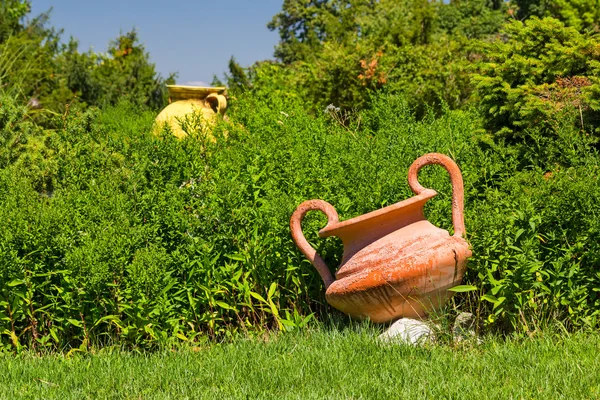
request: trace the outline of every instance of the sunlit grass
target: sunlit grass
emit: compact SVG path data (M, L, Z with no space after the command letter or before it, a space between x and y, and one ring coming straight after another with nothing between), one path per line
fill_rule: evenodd
M260 339L238 339L233 342L151 353L122 352L108 348L97 353L67 357L61 355L35 356L31 354L1 356L0 361L0 399L32 398L47 399L126 398L222 399L237 398L277 399L286 398L331 398L374 399L404 398L507 399L513 398L566 399L598 398L600 394L600 334L578 334L567 336L541 336L534 339L486 339L483 344L462 346L432 345L417 348L400 345L385 345L378 342L373 331L352 329L343 331L310 330Z

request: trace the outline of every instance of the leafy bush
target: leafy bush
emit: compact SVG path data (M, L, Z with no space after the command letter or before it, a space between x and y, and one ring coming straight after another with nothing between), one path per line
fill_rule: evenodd
M278 30L281 40L275 52L279 62L261 62L248 69L246 75L235 62L230 64L228 83L234 94L244 90L251 90L256 93L284 91L290 95L304 99L307 110L320 112L330 104L347 111L368 108L371 93L382 90L402 94L421 118L430 106L440 111L443 103L452 108L464 107L472 91L468 68L472 61L472 39L486 37L497 32L507 16L505 6L486 0L476 0L446 4L416 0L397 2L376 2L360 0L314 1L285 0L281 10L268 25L271 30Z
M478 312L493 328L533 330L551 318L571 327L596 326L600 280L598 273L600 218L598 207L597 155L587 155L571 169L554 168L549 175L539 168L521 169L517 156L500 146L490 146L475 136L480 120L471 112L450 111L418 121L402 96L384 95L372 99L373 107L345 121L333 110L317 116L306 115L302 102L274 96L269 103L242 95L230 112L231 122L215 127L216 142L207 138L202 128L181 141L166 132L158 138L149 134L155 116L128 103L102 111L69 112L58 130L44 132L45 163L33 170L24 170L13 160L0 169L0 296L0 344L18 349L22 346L64 348L109 343L148 347L180 340L201 340L206 337L226 337L237 331L259 332L266 328L291 329L332 311L324 302L321 279L291 242L288 224L291 213L302 200L321 197L334 205L344 220L412 196L406 181L407 167L422 153L437 151L451 155L462 168L466 186L467 231L475 252L466 281L480 288L478 297L467 294L455 298L456 307ZM450 182L442 168L427 168L421 175L422 183L441 192L425 209L430 221L450 230ZM319 240L315 234L325 218L315 212L307 217L305 233L332 268L339 263L342 248L337 238ZM38 183L43 178L50 190L41 190Z
M516 17L521 20L536 16L540 18L547 17L552 17L563 21L566 25L574 28L580 31L598 31L600 19L600 2L597 0L546 0L542 1L532 0L516 0L515 4L517 7Z
M493 41L484 46L485 60L479 64L479 73L474 76L480 106L488 129L513 136L518 136L529 128L536 127L551 135L568 119L574 128L592 133L598 129L598 87L600 52L600 42L593 36L581 33L552 18L539 19L533 18L525 22L515 21L505 26L505 39Z
M91 106L102 107L114 105L125 100L145 108L158 110L167 103L166 83L174 83L174 74L164 79L157 73L135 31L121 35L110 43L106 54L79 51L77 40L71 38L67 44L60 42L60 32L47 27L50 14L46 13L29 20L30 1L11 0L0 5L0 86L2 93L9 95L23 105L27 104L29 117L37 123L50 128L53 115L65 113L69 107L77 106L83 108Z
M472 239L475 260L472 273L482 289L482 299L492 305L487 322L496 322L510 329L515 328L529 332L551 325L558 321L568 328L575 326L598 327L600 315L600 275L599 266L600 212L600 183L598 177L598 158L594 156L578 167L560 168L543 174L539 169L518 173L502 182L497 192L490 191L476 209L481 217L473 219L475 235Z

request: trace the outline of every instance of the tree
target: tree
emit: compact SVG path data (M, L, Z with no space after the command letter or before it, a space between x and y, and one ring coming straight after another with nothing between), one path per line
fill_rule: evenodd
M0 43L4 43L11 35L17 34L24 30L25 26L23 22L24 17L30 12L30 1L24 0L2 0L0 3Z
M229 71L229 75L226 74L225 76L227 83L228 88L234 93L240 93L251 87L252 85L248 76L248 75L242 66L238 64L234 57L232 56L229 61L228 66Z
M493 3L482 0L467 0L446 5L441 2L421 0L378 1L364 0L285 0L282 11L273 18L268 28L279 30L281 41L275 53L276 57L289 69L290 75L288 90L304 98L318 110L332 103L344 109L359 109L368 105L371 91L385 88L406 93L412 105L423 111L427 104L438 103L442 100L453 106L461 105L468 96L465 48L463 38L459 44L449 37L458 29L440 29L439 13L445 9L456 9L458 4L475 3L480 7L464 7L476 20L478 12L489 12L497 19L502 10L492 13ZM486 29L490 31L499 27L499 23L491 24L485 19ZM265 66L266 70L283 73L280 69ZM273 81L281 82L278 76Z
M462 35L469 39L481 38L498 33L509 15L508 8L504 2L488 0L453 0L448 3L441 6L439 12L439 24L441 29L451 35Z
M271 30L279 30L280 42L275 51L275 57L286 64L301 60L305 61L311 59L315 52L319 49L323 42L331 40L343 41L349 30L353 31L352 22L345 18L347 14L345 10L356 6L356 2L368 4L375 2L364 0L284 0L281 12L275 15L267 26Z
M540 18L547 17L552 17L564 22L566 26L572 27L580 31L596 31L600 30L600 0L516 0L517 10L517 18L521 20L536 16Z
M577 129L593 131L600 127L598 119L600 84L600 41L593 35L578 32L574 27L568 27L562 22L553 18L540 19L534 17L524 22L514 21L505 27L503 39L488 43L484 48L484 58L473 78L477 88L478 100L488 128L493 131L505 133L511 137L517 137L531 126L552 133L564 122L571 121Z
M79 52L78 43L75 39L71 38L69 42L61 47L54 58L54 79L52 87L52 92L42 99L45 104L55 110L61 111L67 103L71 104L76 103L83 107L92 106L102 107L115 104L125 99L136 105L153 109L161 109L166 103L167 97L165 83L170 83L174 81L174 75L169 76L165 81L156 71L155 65L150 62L148 54L140 43L136 32L132 31L118 37L110 43L107 54L97 54L91 51Z
M377 0L284 0L282 11L273 17L267 28L271 30L278 30L280 35L280 43L276 49L275 56L285 64L289 64L295 61L305 61L314 60L315 54L322 50L325 43L335 43L339 45L353 45L360 41L371 40L378 46L388 42L396 45L429 43L435 32L438 3L425 0L375 1Z
M94 78L98 81L101 93L97 106L116 104L122 99L126 99L135 104L147 106L153 109L160 109L166 102L166 90L163 79L157 73L154 64L150 62L149 55L145 50L144 46L140 43L136 32L133 29L110 43L107 56L101 55L98 59L98 64L95 70ZM173 74L166 79L171 81L175 78Z

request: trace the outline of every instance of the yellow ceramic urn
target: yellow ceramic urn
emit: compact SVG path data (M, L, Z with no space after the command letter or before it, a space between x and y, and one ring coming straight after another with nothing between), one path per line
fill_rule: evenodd
M226 87L205 87L197 86L167 85L170 104L161 111L155 120L158 127L162 127L165 123L169 125L174 135L180 138L186 136L186 132L182 128L186 123L191 126L195 126L199 123L205 126L210 125L214 123L218 115L224 116L227 107L226 92Z

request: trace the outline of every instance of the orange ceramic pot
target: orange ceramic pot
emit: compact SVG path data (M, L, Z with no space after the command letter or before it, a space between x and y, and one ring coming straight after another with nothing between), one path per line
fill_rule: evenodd
M385 322L402 317L419 318L441 307L454 293L447 289L459 284L465 272L467 259L471 254L468 243L463 237L465 232L463 209L464 198L462 177L458 166L448 157L442 154L430 153L419 158L411 165L408 175L409 184L416 196L376 211L340 223L334 207L322 200L310 200L301 204L291 217L290 225L293 239L299 248L319 272L326 286L326 299L335 308L355 318L368 318L375 322ZM449 172L453 188L452 213L455 234L451 237L448 232L433 225L425 219L423 210L424 204L438 193L434 190L423 188L417 181L417 172L426 164L439 164ZM301 221L309 210L320 210L328 216L328 224L318 232L320 237L337 236L342 240L344 247L343 257L335 279L323 260L306 240L302 232Z

